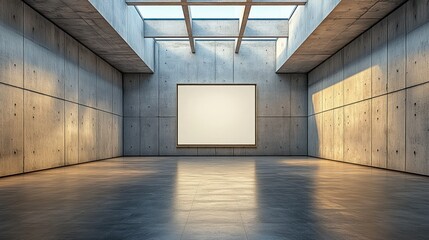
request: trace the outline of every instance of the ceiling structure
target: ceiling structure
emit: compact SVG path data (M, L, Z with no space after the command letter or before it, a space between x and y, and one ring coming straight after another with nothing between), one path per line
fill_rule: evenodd
M298 5L305 5L308 0L157 0L126 0L128 5L136 6L139 10L144 19L146 14L153 17L145 20L145 38L185 38L189 40L191 51L195 54L195 38L231 38L235 39L235 52L239 53L241 43L244 38L288 38L288 19ZM203 11L200 14L205 20L193 18L192 10L197 11ZM162 17L157 17L152 13L157 10ZM284 12L284 17L278 14L283 6ZM168 19L169 15L164 14L169 11L174 19ZM206 18L204 15L216 16L216 18ZM252 6L255 10L252 17ZM218 16L210 14L216 12ZM224 13L229 11L229 16ZM178 8L181 8L181 14ZM182 30L186 29L186 33Z
M277 46L277 73L307 73L316 67L349 43L354 39L369 29L375 24L381 20L391 12L406 2L405 0L309 0L305 7L297 9L290 21L289 29L289 38L279 39Z
M125 4L125 0L121 1L91 0L75 0L71 1L67 0L23 0L29 5L40 13L54 23L113 66L122 72L126 72L153 73L154 66L153 47L150 46L152 39L147 39L143 38L143 21L138 13L133 7L129 7Z
M155 41L163 39L178 39L189 41L191 51L195 52L195 39L236 40L235 52L239 53L242 40L252 39L276 40L276 73L307 73L379 21L407 0L209 0L117 0L113 1L97 0L77 0L73 1L61 0L23 0L28 4L119 70L125 73L153 73L155 62ZM176 15L169 13L162 15L166 8L174 9ZM154 11L158 7L158 12Z

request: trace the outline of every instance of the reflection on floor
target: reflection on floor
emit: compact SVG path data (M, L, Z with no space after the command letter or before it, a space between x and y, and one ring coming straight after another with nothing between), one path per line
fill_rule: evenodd
M274 157L146 157L142 158L119 158L69 167L4 178L0 179L0 239L189 239L407 239L426 239L429 235L429 178L425 177L312 158Z

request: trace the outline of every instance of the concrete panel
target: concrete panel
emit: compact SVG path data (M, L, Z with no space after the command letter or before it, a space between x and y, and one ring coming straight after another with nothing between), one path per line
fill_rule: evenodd
M24 43L25 52L24 53L24 88L59 98L64 98L64 58L63 54L51 51L25 38ZM58 43L64 46L64 41Z
M215 151L215 155L218 156L233 156L234 154L234 148L216 148Z
M246 28L244 33L244 37L256 37L254 36L263 37L276 37L274 38L283 37L288 37L289 33L289 20L281 20L259 19L250 19L247 23ZM239 29L238 27L235 29Z
M92 107L96 107L96 95L97 93L96 89L97 77L97 58L95 54L94 54L88 49L81 45L79 45L79 103L88 106Z
M49 50L54 53L58 54L63 55L64 51L64 32L55 25L32 8L25 4L24 5L24 37L36 44Z
M65 102L65 165L70 165L79 163L79 117L78 115L79 111L79 107L76 103Z
M321 75L321 71L320 68L317 67L315 68L311 71L308 74L308 85L312 85L317 82L322 80L324 76Z
M159 139L158 131L159 129L158 120L160 120L156 117L142 117L144 118L140 118L140 124L141 128L140 135L140 155L158 155L159 153L158 147Z
M113 76L112 81L113 89L112 112L115 114L119 115L123 115L123 90L122 77L122 73L115 69L113 69Z
M311 115L316 113L320 113L323 109L323 81L319 80L313 84L308 86L308 114ZM317 70L313 71L309 74L309 79L313 78L312 77L312 74L317 74L319 70L315 69Z
M98 123L97 116L97 110L87 107L83 106L79 106L79 163L92 161L96 160L97 154L97 127Z
M145 117L154 117L158 116L158 92L159 94L158 85L158 77L157 72L153 74L140 74L140 91L139 89L140 96L140 116Z
M418 0L409 0L406 4L407 17L406 21L407 25L407 31L410 32L424 25L426 25L429 19L429 8L428 4L424 1Z
M387 99L388 101L387 95L383 95L372 99L372 110L371 115L372 119L371 132L372 138L371 136L372 142L371 140L372 148L372 166L384 168L388 167L387 166L387 139L388 125L387 123L388 119L387 114L388 110L387 105L388 104Z
M216 148L199 148L201 147L197 148L197 155L200 156L214 156L216 153Z
M3 0L1 1L0 2L0 25L1 25L8 28L8 29L13 30L22 35L23 21L23 9L24 5L22 1L11 1Z
M175 117L169 117L167 118L159 118L159 154L162 155L197 155L197 148L176 148L177 142L177 125L176 121L177 121Z
M388 68L387 64L388 60L388 49L387 45L388 31L388 19L384 19L371 28L371 53L372 69L371 73L372 85L372 96L374 97L379 96L387 92L388 80Z
M152 74L142 74L139 76L140 82L139 88L140 100L140 117L152 117L159 116L159 91L158 87L159 83L158 74L159 69L158 58L158 53L159 49L157 45L155 48L155 54L154 58L156 63L155 66L155 72Z
M98 122L97 127L97 159L104 159L112 157L113 151L113 140L112 138L114 129L113 128L113 119L112 114L97 110L97 118Z
M192 26L193 36L198 38L199 37L238 37L239 23L237 19L225 20L219 20L215 19L211 20L205 19L203 20L192 20Z
M406 61L406 28L405 24L406 5L404 5L398 9L388 16L387 20L388 22L388 74L389 78L388 83L388 92L396 91L405 88L405 77L406 71L405 67Z
M217 41L216 44L216 56L215 65L216 63L215 71L216 83L233 83L234 71L234 61L233 63L234 55L234 42L230 41Z
M290 136L290 155L307 155L307 129L308 131L307 124L307 117L293 117L289 120L291 121Z
M158 42L159 46L159 89L163 89L159 93L159 116L170 117L176 115L176 83L195 83L196 79L197 65L191 60L194 59L196 60L199 55L193 55L189 48L189 42L185 41L170 41L166 42ZM199 47L200 43L196 45ZM198 54L199 50L195 53Z
M23 172L23 90L21 89L0 84L0 103L1 101L0 113L0 176L3 176L15 174Z
M324 61L330 57L331 57L331 54L321 54L308 53L304 54L296 54L293 58L289 58L289 59L286 65L282 65L284 66L278 70L277 73L306 73L317 67L317 65ZM320 46L317 47L320 48Z
M153 60L146 58L145 53L146 50L145 47L147 41L151 41L152 39L144 39L145 33L144 34L145 28L144 22L139 14L138 9L134 8L130 8L125 6L123 13L128 14L125 16L127 23L123 25L127 31L125 39L130 46L137 54L146 64L149 68L154 69L152 64ZM133 71L136 72L142 72L140 71ZM123 4L123 2L122 2L118 4ZM120 0L116 2L121 2ZM102 3L104 5L106 4ZM148 71L151 72L153 71Z
M113 150L112 157L114 157L123 156L123 119L121 116L113 115L112 118L113 118L112 137L112 143L113 147L112 152Z
M97 9L100 13L120 35L126 38L126 33L127 29L126 26L127 24L126 19L127 21L126 13L127 13L126 9L127 5L122 1L112 1L111 3L107 3L103 0L89 0L92 5L97 8Z
M411 0L407 2L406 11L407 11L406 16L407 42L406 46L407 50L407 69L406 82L407 86L412 86L429 81L429 37L429 6L425 1L417 0Z
M343 152L344 146L344 108L342 107L340 108L334 109L333 118L334 116L333 123L334 128L333 131L333 138L334 136L333 144L334 148L333 149L333 160L342 161L343 161L344 156Z
M23 1L4 1L0 1L0 78L0 82L19 87L23 87L23 13Z
M102 17L103 20L97 19L87 19L94 21L97 25L95 31L99 34L105 39L109 36L106 32L100 32L99 27L104 26L106 30L111 26L113 27L113 22L115 18L122 18L126 21L127 16L126 15L127 13L125 9L119 9L121 8L114 9L117 5L112 2L108 3L104 1L100 0L89 0L92 6L94 6L97 14L98 12ZM113 30L119 35L125 39L126 38L125 34L120 34L126 31L127 25L125 21L120 28ZM116 2L121 2L120 0Z
M405 158L406 154L405 152L406 148L404 140L406 136L405 130L406 126L405 124L406 114L406 93L404 89L402 91L389 94L388 97L388 151L387 168L392 169L404 171L405 169Z
M371 97L371 32L369 31L360 36L344 48L344 103L347 104L353 103Z
M24 154L25 158L24 163L24 172L28 172L38 170L56 167L64 165L64 102L60 100L28 91L24 91Z
M287 51L286 47L288 43L288 38L278 38L276 41L276 70L279 70L282 66L282 65L286 60L288 56L287 55Z
M322 104L323 111L331 110L333 108L334 98L334 88L335 82L334 84L334 79L330 73L330 69L332 64L332 58L330 58L327 60L319 66L322 76L326 76L322 79L322 99L323 103Z
M157 60L158 54L155 55L156 52L157 54L158 48L155 39L144 39L144 60L152 71L148 72L151 73L153 73L155 68L158 63L158 58Z
M429 88L429 83L423 85L407 89L407 105L406 128L406 171L421 174L429 174L429 150L428 146L429 140L429 94L428 96Z
M315 115L309 116L308 121L308 155L310 156L317 157L321 157L322 151L323 126L322 128L323 121L323 115L321 114L317 114Z
M74 102L78 102L78 97L79 89L78 91L79 73L79 43L70 36L65 33L65 68L64 73L65 95L65 99Z
M176 20L173 20L163 19L161 20L144 20L144 35L146 38L153 37L188 37L187 29L186 28L185 21L181 20L180 21Z
M245 148L246 155L290 155L290 127L291 121L289 117L257 117L257 148Z
M127 33L127 25L133 24L138 21L142 23L143 25L143 21L139 15L131 19L127 16L128 5L122 1L113 1L111 5L113 10L109 22L111 22L112 27L123 37L126 38L127 42L128 42L129 37L132 33L128 33L128 36ZM101 5L107 5L105 1L103 0L97 0L100 4ZM138 11L135 7L133 10ZM134 33L134 34L139 35L135 33ZM90 0L93 1L95 0Z
M371 100L367 100L351 105L345 106L344 111L344 157L344 161L359 164L371 166Z
M256 83L257 85L258 102L257 111L258 111L257 116L290 116L291 111L290 106L290 75L276 74L274 70L275 66L275 42L249 41L243 41L240 50L240 54L234 54L234 83Z
M245 156L246 154L246 149L244 148L233 148L233 155L236 156Z
M333 86L333 107L336 108L344 105L344 78L343 65L344 61L343 56L343 50L340 50L340 51L331 57L329 72L331 74Z
M201 83L211 83L215 82L216 77L215 72L216 74L216 63L215 65L216 57L216 45L214 41L196 41L196 51L195 55L196 59L194 59L194 64L196 64L196 75L192 76L192 72L189 78L191 81Z
M380 0L370 8L362 17L365 18L378 18L383 17L400 5L407 1L405 0Z
M24 37L24 88L42 93L60 98L64 98L64 71L65 67L64 62L64 32L57 27L31 8L26 5L24 7Z
M307 76L303 74L292 74L290 77L291 85L290 83L291 89L291 99L290 103L291 105L291 116L307 116Z
M330 111L323 112L323 133L322 140L323 144L322 145L322 153L321 157L324 158L329 159L333 159L334 157L334 151L333 153L334 145L334 118L334 114L333 110L328 110Z
M101 59L102 58L97 57L97 108L108 112L112 112L113 108L113 89L112 85L113 79L113 69L108 63Z
M124 96L123 98L124 104L124 108L123 110L124 116L129 117L137 117L139 116L140 92L140 86L139 88L140 83L139 74L124 74L123 87L123 92Z
M140 154L140 122L139 118L137 118L125 117L124 120L123 124L124 144L123 142L124 150L124 155L127 156L136 156Z

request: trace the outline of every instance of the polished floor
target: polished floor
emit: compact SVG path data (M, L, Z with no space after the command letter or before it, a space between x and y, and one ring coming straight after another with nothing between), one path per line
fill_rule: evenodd
M146 157L142 158L119 158L0 179L0 239L190 239L357 239L429 239L429 177L420 176L312 158L276 157L164 157L155 158Z

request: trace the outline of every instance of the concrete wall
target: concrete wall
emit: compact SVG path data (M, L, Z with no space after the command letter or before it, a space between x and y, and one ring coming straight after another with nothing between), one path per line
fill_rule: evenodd
M0 168L0 176L9 175L74 164L122 155L122 74L21 1L0 0Z
M306 74L298 75L275 74L275 41L244 41L238 54L234 54L234 41L196 41L196 54L191 53L188 41L158 41L156 45L155 64L155 74L124 74L124 155L307 155L307 83ZM256 83L258 96L257 117L257 148L176 148L176 83Z
M308 154L312 156L401 171L429 175L429 9L428 1L418 0L410 0L315 69L309 73L308 102L308 140Z

